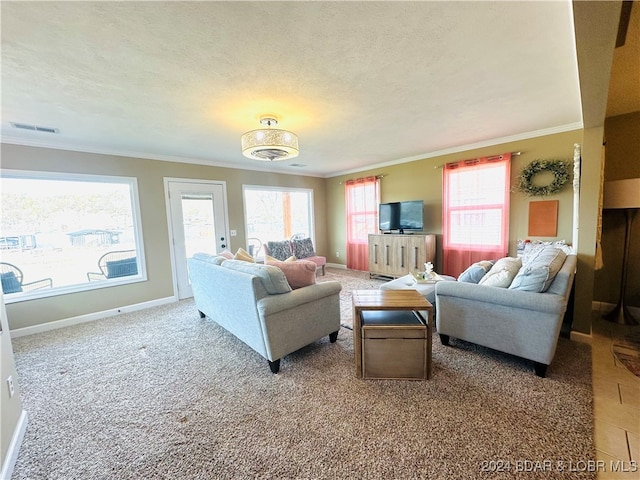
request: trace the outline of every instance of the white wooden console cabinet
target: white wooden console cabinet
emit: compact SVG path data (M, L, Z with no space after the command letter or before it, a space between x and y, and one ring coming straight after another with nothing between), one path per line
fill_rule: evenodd
M432 262L435 266L436 237L432 234L370 234L368 238L369 242L369 274L391 277L398 277L406 275L411 271L423 271L425 262Z

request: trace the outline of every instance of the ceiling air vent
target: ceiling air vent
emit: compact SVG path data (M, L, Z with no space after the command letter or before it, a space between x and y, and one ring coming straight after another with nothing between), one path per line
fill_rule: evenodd
M39 126L21 123L14 122L10 122L13 128L22 129L41 132L48 133L59 133L59 129L55 128Z
M288 166L292 167L307 167L307 165L305 164L293 163Z

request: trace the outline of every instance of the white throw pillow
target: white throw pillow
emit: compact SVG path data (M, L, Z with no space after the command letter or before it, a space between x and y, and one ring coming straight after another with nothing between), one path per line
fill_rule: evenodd
M485 274L478 283L480 285L491 286L503 288L508 288L522 266L522 262L519 258L511 257L504 257L497 261L486 275Z

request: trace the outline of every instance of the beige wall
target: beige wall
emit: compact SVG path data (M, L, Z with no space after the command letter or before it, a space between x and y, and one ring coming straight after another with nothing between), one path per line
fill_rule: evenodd
M423 199L425 206L425 232L437 234L438 242L436 268L441 271L442 259L441 165L453 161L508 152L520 151L523 155L512 157L511 183L515 186L520 170L534 159L559 159L572 160L574 144L584 142L582 129L512 142L396 165L325 179L178 163L10 145L2 145L3 168L112 175L133 176L138 179L145 249L149 278L147 282L108 288L109 296L103 289L7 305L11 328L25 327L173 296L168 233L164 195L163 177L196 178L227 181L230 228L238 231L238 236L231 239L231 250L244 246L245 233L242 196L242 184L273 185L314 189L316 247L319 253L325 255L330 263L345 264L346 240L345 223L344 180L369 175L384 175L381 184L382 202L416 199ZM519 192L512 192L511 198L509 255L515 255L517 238L537 238L543 240L565 239L569 243L572 239L573 192L569 182L559 194L544 198L559 200L559 230L555 237L532 237L528 235L528 211L530 202L544 199L539 197L527 197ZM593 253L583 258L578 276L584 271L582 303L590 307L593 288ZM596 164L594 160L589 163L586 178L596 178L594 182L585 183L581 193L590 210L598 194ZM586 315L586 320L578 321L580 331L589 332L590 316ZM596 146L598 133L588 136Z
M436 262L436 268L441 271L442 259L442 170L438 167L448 162L509 152L523 152L520 156L513 156L511 170L511 184L515 186L520 170L534 159L560 159L572 161L574 144L582 141L582 130L573 131L513 142L391 166L374 169L351 175L345 175L327 179L327 195L329 218L328 229L331 233L329 240L329 262L345 264L345 251L346 247L344 185L341 183L350 178L356 178L371 175L383 175L381 182L381 202L423 199L425 207L425 232L436 234L438 239ZM515 255L517 239L531 239L548 240L565 239L569 244L572 240L573 190L569 181L559 194L548 197L528 197L519 192L512 192L511 197L509 254ZM530 202L546 199L559 199L559 213L558 231L556 237L533 237L528 234L528 211Z
M9 448L13 439L17 436L21 416L23 412L19 382L16 374L12 347L2 291L0 291L0 323L1 327L0 340L0 420L0 478L5 478L2 474L8 469L9 455L15 455L17 452L9 452ZM12 376L14 387L14 396L10 397L6 381L9 376Z
M164 189L164 177L216 180L226 181L229 209L230 229L236 229L239 235L231 238L230 249L234 251L241 247L246 247L242 192L242 184L295 187L314 189L316 250L323 255L327 249L325 197L325 180L320 178L277 174L253 171L96 154L2 144L2 169L11 169L127 176L137 178L139 193L148 281L138 283L9 304L7 310L11 329L25 327L173 296L172 273L169 252L169 239Z
M605 135L606 145L604 179L608 181L640 177L640 111L628 114L607 118L605 122ZM620 279L626 221L624 211L604 210L602 220L602 242L603 268L595 272L594 300L616 304L622 283ZM637 214L632 226L628 265L627 290L626 301L627 305L640 307L640 218Z

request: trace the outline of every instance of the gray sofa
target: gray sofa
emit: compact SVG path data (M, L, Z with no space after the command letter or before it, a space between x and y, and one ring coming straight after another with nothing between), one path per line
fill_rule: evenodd
M339 301L340 283L334 281L315 284L292 290L282 271L278 267L251 263L198 253L188 260L190 277L196 306L203 319L206 315L268 360L272 373L278 373L281 358L327 335L332 343L336 341L340 325L340 306Z
M553 359L564 316L574 280L577 262L576 256L572 254L564 256L557 272L546 290L540 292L490 286L475 283L455 282L440 282L436 284L436 327L442 343L449 346L450 336L534 361L535 373L544 378L548 366ZM534 271L534 263L527 263L520 268L523 274L526 270ZM521 281L519 285L526 283Z

